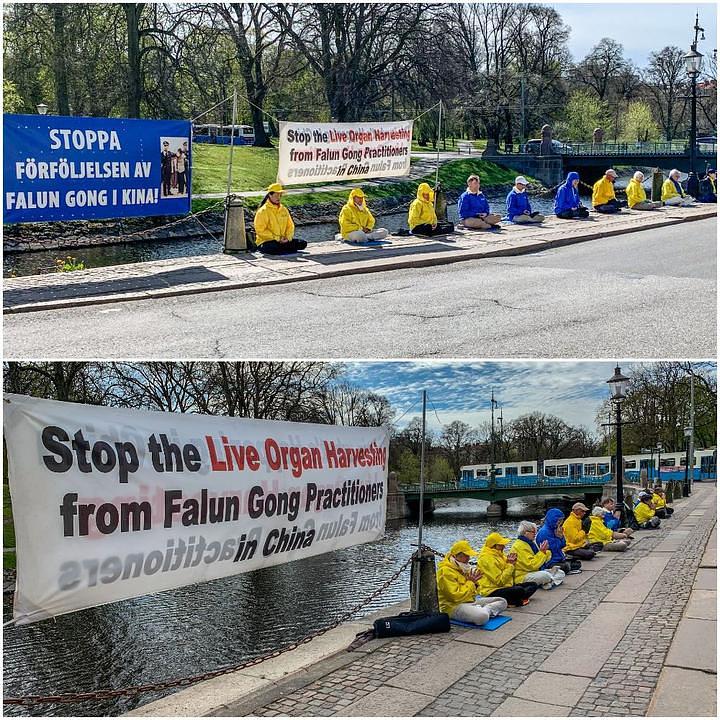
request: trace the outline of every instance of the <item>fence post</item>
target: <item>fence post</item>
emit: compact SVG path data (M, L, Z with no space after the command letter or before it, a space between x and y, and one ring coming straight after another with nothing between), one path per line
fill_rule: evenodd
M661 197L663 180L663 175L661 171L657 168L655 168L652 173L652 188L651 197L652 201L660 201Z
M419 550L414 554L411 567L410 585L411 601L411 609L424 612L439 612L439 607L435 561L435 557L433 551L417 549ZM416 581L416 577L419 572L419 582Z

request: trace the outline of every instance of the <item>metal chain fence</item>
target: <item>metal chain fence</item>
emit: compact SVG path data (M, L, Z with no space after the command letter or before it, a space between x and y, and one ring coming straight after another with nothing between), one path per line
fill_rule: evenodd
M73 703L94 700L104 700L133 695L189 686L199 682L258 665L267 660L275 658L301 646L337 627L348 620L382 593L404 572L413 559L412 554L393 575L374 592L344 614L334 623L284 647L253 659L192 676L118 689L108 689L84 692L67 693L52 695L31 695L19 697L3 697L3 703L8 705L29 706L46 703Z

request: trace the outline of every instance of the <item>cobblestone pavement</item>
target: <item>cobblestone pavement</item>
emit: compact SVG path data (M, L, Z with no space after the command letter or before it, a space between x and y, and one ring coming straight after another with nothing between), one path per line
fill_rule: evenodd
M477 646L479 663L468 666L463 677L438 693L434 699L428 694L426 704L413 714L425 716L488 716L498 709L588 617L625 576L697 508L697 503L715 493L714 487L697 487L690 502L677 503L675 516L655 534L645 533L627 553L614 555L607 563L554 607L501 647L495 649ZM556 702L572 715L641 716L645 714L654 691L667 653L689 597L695 575L715 521L715 506L711 504L702 516L695 514L696 521L679 550L667 554L669 560L622 635L615 649L592 679L577 678L578 692L564 694L564 686L558 686ZM448 644L459 645L460 633L455 626L450 634L396 639L370 652L366 656L252 712L260 716L318 716L343 715L348 707L384 686L390 692L393 679L422 660L449 650ZM587 652L592 654L594 638L587 637ZM398 706L396 714L408 714ZM628 605L618 605L618 613Z

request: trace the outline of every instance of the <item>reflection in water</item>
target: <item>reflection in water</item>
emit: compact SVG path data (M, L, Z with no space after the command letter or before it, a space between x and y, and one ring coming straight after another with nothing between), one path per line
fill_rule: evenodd
M331 624L385 582L409 557L417 540L417 525L404 521L388 529L382 540L271 568L77 612L30 625L5 629L3 654L5 695L47 694L124 687L182 677L237 663L277 649ZM514 535L516 519L511 518L492 524L477 515L488 503L465 499L440 509L425 524L423 542L439 550L446 550L457 538L465 537L478 546L493 527ZM27 707L5 706L6 715L118 715L161 696L157 693L106 701ZM409 569L379 597L361 611L359 618L408 597ZM510 501L510 514L542 514L541 508Z
M3 260L5 276L12 272L18 276L22 276L54 271L56 260L65 258L69 255L83 261L86 268L102 267L123 264L221 253L223 247L221 238L217 241L205 235L199 237L161 241L147 241L99 247L43 251L27 253L6 253ZM332 238L339 228L336 223L320 223L298 227L297 235L309 242L322 242ZM391 232L406 226L407 214L403 212L377 217L378 225L386 226ZM542 198L532 198L533 208L545 213L552 213L553 201ZM489 200L498 212L504 207L504 198L490 196ZM457 205L453 203L448 206L449 220L457 221Z

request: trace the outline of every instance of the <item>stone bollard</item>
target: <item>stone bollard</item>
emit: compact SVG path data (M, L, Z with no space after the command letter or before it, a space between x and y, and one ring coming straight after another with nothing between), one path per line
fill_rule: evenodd
M226 199L225 212L224 241L224 253L232 253L248 250L242 197L231 195Z
M652 184L651 197L652 201L660 201L662 192L662 186L664 181L662 172L657 168L652 171Z
M438 222L448 222L447 213L447 200L446 195L441 183L438 183L434 190L434 206Z
M419 550L414 554L411 566L410 588L411 604L411 609L426 612L439 612L439 607L435 561L435 556L433 552L428 550ZM419 587L416 581L419 572Z

